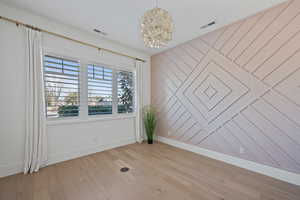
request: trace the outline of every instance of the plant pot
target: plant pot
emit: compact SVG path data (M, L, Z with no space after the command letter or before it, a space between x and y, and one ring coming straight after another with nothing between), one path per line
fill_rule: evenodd
M153 144L153 139L148 139L148 144Z

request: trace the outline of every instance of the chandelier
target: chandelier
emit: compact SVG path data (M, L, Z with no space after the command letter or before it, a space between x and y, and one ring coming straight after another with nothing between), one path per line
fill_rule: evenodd
M166 45L172 38L173 26L173 22L172 18L166 10L156 7L148 11L147 10L142 19L141 27L141 31L144 42L145 45L152 48L159 48Z

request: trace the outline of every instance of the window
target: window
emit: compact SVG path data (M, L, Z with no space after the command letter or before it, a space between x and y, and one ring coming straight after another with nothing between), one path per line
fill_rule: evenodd
M111 114L112 114L112 89L113 72L111 69L100 66L92 65L88 65L88 114L90 115Z
M117 75L118 93L118 113L132 113L134 109L134 102L133 104L134 96L133 77L133 73L131 72L123 71L119 71Z
M129 71L123 71L112 69L102 65L92 63L90 64L80 64L79 61L71 60L54 56L46 55L44 57L44 74L45 86L46 108L47 118L79 117L89 116L108 115L124 113L134 113L134 73Z
M55 117L65 117L78 116L79 112L79 70L80 66L78 62L54 57L50 56L44 56L44 69L46 104L46 113L48 118Z

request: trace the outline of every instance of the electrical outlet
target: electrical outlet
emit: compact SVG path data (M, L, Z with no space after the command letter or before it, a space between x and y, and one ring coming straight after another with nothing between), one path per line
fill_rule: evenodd
M240 154L241 154L245 153L245 149L241 146L240 147L240 151L239 149Z
M98 142L98 137L94 137L94 139L93 140L96 145Z
M171 135L171 133L172 132L168 131L168 135Z

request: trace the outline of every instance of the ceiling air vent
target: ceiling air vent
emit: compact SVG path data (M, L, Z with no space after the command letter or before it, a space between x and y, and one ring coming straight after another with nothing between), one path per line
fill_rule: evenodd
M102 35L105 36L108 34L98 29L94 29L93 31Z
M204 29L217 23L214 21L213 21L209 23L200 27L202 29Z

